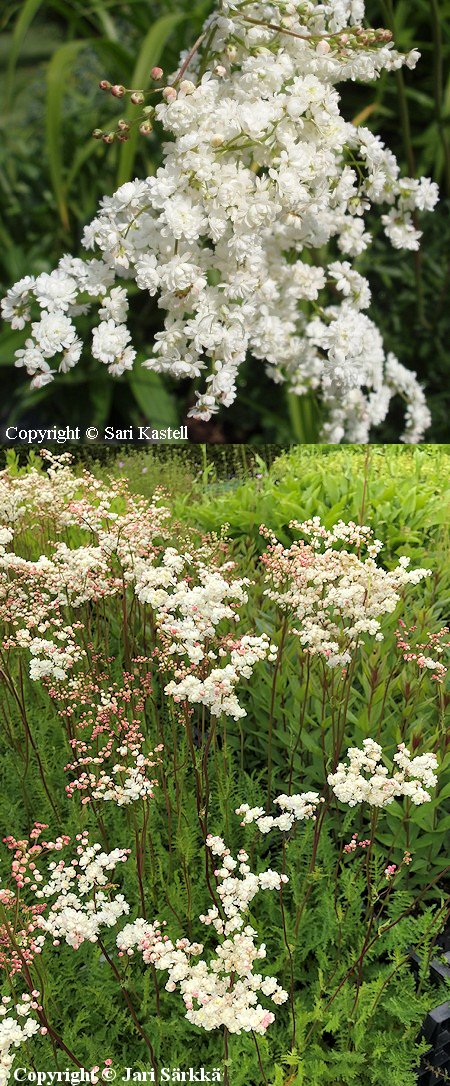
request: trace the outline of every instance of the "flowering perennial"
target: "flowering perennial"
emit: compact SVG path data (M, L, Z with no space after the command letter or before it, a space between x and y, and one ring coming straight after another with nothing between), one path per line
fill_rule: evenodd
M237 719L246 715L235 694L235 689L240 677L250 677L256 662L267 658L270 662L275 658L276 648L265 633L259 636L246 634L238 638L219 633L223 622L236 624L239 620L238 608L248 599L245 589L250 583L248 579L232 577L234 562L223 562L219 565L210 552L207 562L201 557L180 553L173 548L166 548L158 565L150 561L139 563L135 591L139 601L152 607L161 640L160 665L164 670L174 668L174 678L165 687L165 693L178 702L206 705L214 717L223 713Z
M336 796L340 801L353 807L360 803L368 803L371 807L381 808L385 807L398 797L407 797L416 807L430 801L431 797L428 790L437 784L436 770L438 763L435 753L424 754L412 758L404 743L400 744L394 758L396 768L391 778L388 774L388 770L382 763L382 747L370 738L363 741L363 749L350 748L348 752L348 764L340 763L335 772L328 775L328 783Z
M157 921L150 924L141 918L126 926L116 937L120 953L132 956L136 947L145 961L159 970L167 970L169 975L165 990L172 992L179 987L186 1009L186 1019L208 1031L224 1027L231 1033L254 1032L262 1035L274 1020L274 1013L266 1010L258 1001L258 992L280 1005L289 997L274 978L253 972L254 964L265 959L266 951L265 944L255 945L256 932L245 920L244 915L259 890L278 889L289 879L269 869L259 875L253 874L248 865L248 854L242 849L235 860L222 838L209 835L206 843L212 854L220 858L221 865L215 872L222 917L216 904L200 919L206 926L212 926L223 941L217 944L214 957L208 962L202 959L195 964L191 960L203 952L203 944L190 943L185 937L174 943L162 931L162 925Z
M420 242L417 213L433 210L438 199L438 187L427 179L400 178L396 159L375 134L342 118L337 85L348 80L373 81L383 72L415 67L420 55L415 49L404 56L395 51L389 31L364 28L364 0L305 0L301 3L218 0L216 11L208 18L198 47L185 60L182 73L161 87L160 104L145 107L143 132L150 132L154 119L169 137L164 146L164 163L154 176L128 182L102 201L96 218L84 229L83 246L94 254L88 261L65 254L54 271L20 279L2 302L3 315L15 329L29 328L25 346L16 351L16 366L24 367L38 389L77 364L83 348L76 320L96 303L99 320L92 333L91 353L115 377L133 368L137 356L128 326L127 280L157 299L165 320L143 365L154 371L203 382L191 415L205 420L235 399L237 374L248 353L263 363L275 382L283 382L298 396L319 389L325 408L324 440L366 442L371 428L386 417L392 396L398 392L406 402L405 442L418 442L431 419L415 375L384 351L380 333L366 312L371 297L368 282L351 263L371 244L371 232L365 218L372 205L383 205L382 226L395 249L417 250ZM330 263L317 268L310 254L330 244ZM118 85L111 90L119 97L126 91Z
M27 993L23 994L20 1001L12 1005L12 997L4 995L1 1000L0 1011L0 1086L5 1086L9 1078L9 1074L14 1061L14 1049L17 1049L39 1031L45 1033L45 1027L41 1027L36 1017L32 1016L32 1012L39 1009L40 1005L38 1001L40 993L36 990L31 995Z
M6 1083L17 1046L31 1040L30 1063L40 1054L39 1030L78 1067L85 1052L69 1050L71 1031L57 1028L62 1014L46 980L62 946L61 968L81 947L85 975L113 982L154 1067L157 1063L147 1017L156 1013L161 1030L174 993L181 996L187 1022L213 1035L212 1046L223 1045L225 1086L231 1057L255 1044L261 1076L267 1080L257 1039L273 1024L277 1006L279 1036L292 1028L290 1058L297 1052L296 995L300 978L317 971L317 1004L301 979L309 1030L340 993L348 975L352 1003L373 967L372 947L402 919L403 903L399 882L411 860L409 828L415 808L429 801L438 763L435 753L413 754L401 743L388 770L380 743L368 738L339 763L340 753L360 731L359 707L379 735L404 686L397 680L393 700L380 699L379 658L357 657L360 668L353 691L357 647L381 639L384 617L394 611L404 586L421 582L428 570L409 570L407 557L389 572L379 564L381 545L369 527L348 522L325 528L318 518L292 525L301 538L286 549L264 528L263 572L269 604L255 617L253 581L240 575L224 533L204 537L170 524L165 506L133 497L124 481L105 485L85 472L76 477L63 457L48 459L48 472L0 473L0 617L6 631L0 649L0 671L5 684L5 730L14 761L27 778L27 762L36 776L29 796L51 808L55 827L62 828L68 797L81 797L80 825L97 828L70 837L36 821L28 838L11 834L3 840L11 859L7 877L0 887L0 966L12 998L5 996L0 1023L0 1086ZM386 686L406 671L402 656L444 678L436 660L448 631L444 628L415 650L400 620L397 654ZM238 734L246 799L235 811L243 827L255 825L249 850L233 853L211 825L226 826L236 799ZM379 812L401 796L407 800L397 839L381 854L376 829ZM265 685L253 700L248 725L229 726L247 715L238 697L238 682L251 677L259 662ZM365 803L371 811L371 835L347 815L341 845L335 798L352 808ZM256 919L262 890L277 892L266 899L274 965L265 973L266 947ZM325 993L328 951L321 934L324 924L336 932L338 966ZM42 743L37 714L27 712L30 687L51 728L51 750ZM445 773L444 693L438 688L439 728L433 741ZM54 789L56 753L69 776L63 796ZM404 939L409 954L413 916L408 892ZM315 932L316 897L323 893L328 901ZM267 778L255 758L257 747L267 748ZM193 941L196 916L206 931L204 944ZM385 966L390 972L398 935L394 930ZM345 943L347 920L355 921L353 942ZM299 638L306 655L296 653L288 632ZM244 616L248 603L254 628L246 631ZM338 682L322 663L343 669ZM286 790L272 799L275 776ZM117 869L127 861L123 893ZM136 952L149 969L133 969ZM169 909L176 931L165 934ZM318 791L291 792L301 782ZM428 908L423 917L425 937L430 934ZM378 727L372 712L380 700ZM414 829L413 850L422 848ZM318 934L321 958L313 952ZM19 981L29 992L19 998Z
M141 729L141 719L145 714L145 700L152 694L148 675L142 680L140 685L124 672L122 688L111 686L106 692L90 681L81 680L72 683L68 692L71 704L60 710L60 715L76 734L69 741L75 758L64 767L74 774L74 779L65 787L68 795L81 794L83 805L100 800L104 802L110 801L122 807L144 799L151 800L158 782L150 771L160 763L161 744L150 750ZM78 722L74 724L75 708L79 699L85 707ZM129 719L131 705L134 717Z
M100 844L89 844L87 831L77 835L75 855L68 863L63 859L49 862L44 875L40 869L39 862L43 855L54 851L59 852L69 844L70 838L64 835L51 842L38 840L47 826L36 823L28 841L18 841L11 837L4 839L7 846L14 854L11 870L11 878L15 888L14 894L9 888L0 891L0 902L12 913L20 909L29 918L22 931L18 930L17 919L4 921L0 928L0 946L4 967L11 976L25 968L43 948L46 934L51 934L55 947L63 940L77 950L85 940L96 942L101 927L113 927L120 917L129 913L129 906L121 893L112 897L108 873L113 872L118 863L126 862L130 850L117 848L108 853L103 851ZM20 901L20 892L33 893L36 900L29 906Z
M315 820L316 816L317 805L323 801L315 791L296 795L281 795L274 800L281 810L281 814L275 817L267 814L263 807L250 808L248 804L243 804L234 812L243 818L241 825L255 824L262 834L266 834L273 828L277 828L283 832L289 831L296 822L308 819Z
M416 631L416 625L407 630L404 621L400 618L396 632L397 646L405 661L414 661L421 672L432 671L431 678L439 683L443 682L447 673L447 668L440 659L435 660L434 656L441 656L450 646L450 641L443 640L449 632L449 627L443 627L435 633L428 633L426 641L415 646L410 644L410 635ZM433 656L427 655L431 651Z
M282 546L271 531L262 526L261 531L270 544L262 558L266 570L267 588L265 593L300 624L294 631L308 655L322 655L329 667L347 665L365 633L379 641L383 639L380 618L393 612L399 600L399 591L405 585L418 583L432 571L424 569L409 570L409 558L400 556L398 567L388 572L375 561L383 545L373 537L373 531L369 527L340 521L330 531L325 528L317 516L311 520L301 523L294 521L289 525L304 537L287 548ZM361 551L366 551L367 557L361 557Z

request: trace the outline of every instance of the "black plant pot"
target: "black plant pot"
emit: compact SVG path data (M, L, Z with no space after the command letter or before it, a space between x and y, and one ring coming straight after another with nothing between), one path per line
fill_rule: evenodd
M422 1028L422 1036L431 1047L429 1051L423 1059L418 1072L418 1086L445 1086L450 1083L450 1001L446 1001L434 1008L427 1016ZM446 933L440 942L443 949L443 960L434 959L430 964L431 979L438 983L444 980L450 980L450 934ZM412 962L417 968L419 961L417 955L411 954Z

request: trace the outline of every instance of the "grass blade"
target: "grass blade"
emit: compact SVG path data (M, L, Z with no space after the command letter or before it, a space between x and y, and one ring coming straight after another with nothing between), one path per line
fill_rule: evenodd
M5 113L7 113L11 100L14 83L16 65L19 56L23 41L32 22L37 12L45 0L26 0L15 23L12 35L11 46L5 82Z
M77 40L63 45L54 53L47 70L46 123L46 144L48 156L50 176L60 219L64 228L69 230L69 220L67 204L67 187L65 182L62 149L62 127L64 94L66 89L67 78L80 51L87 46L88 40Z

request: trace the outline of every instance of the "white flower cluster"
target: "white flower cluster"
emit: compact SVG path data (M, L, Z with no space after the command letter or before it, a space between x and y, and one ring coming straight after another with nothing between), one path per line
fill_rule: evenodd
M233 562L223 562L220 566L188 553L183 554L171 547L166 549L158 563L148 560L137 564L135 591L140 602L153 608L157 627L164 646L161 661L163 668L174 668L174 678L165 687L165 693L177 702L187 701L191 704L204 704L215 717L223 713L237 719L246 715L235 694L235 689L240 677L249 678L257 662L264 659L273 660L276 655L276 648L265 633L259 636L247 634L237 639L220 635L219 625L226 622L236 624L239 620L239 607L249 599L245 590L250 582L245 578L232 577Z
M58 645L55 640L44 638L34 638L25 646L25 635L27 631L23 631L19 640L22 647L28 647L31 655L30 668L30 678L35 681L47 678L62 682L66 679L76 663L83 659L86 654L84 649L78 645L71 635L72 632L60 627L56 635L60 643Z
M6 1086L10 1076L10 1072L15 1056L14 1049L17 1049L40 1031L39 1021L34 1017L30 1017L31 1013L39 1007L38 1000L40 992L34 991L32 997L27 993L22 996L21 1001L13 1006L11 997L3 996L0 1005L0 1086ZM42 1032L47 1032L44 1028Z
M4 557L7 552L8 545L12 542L14 534L12 529L4 526L0 528L0 557Z
M76 850L77 858L67 864L62 860L50 863L48 869L51 873L49 881L35 892L37 898L55 898L47 914L40 916L37 922L41 929L52 936L54 945L58 945L62 939L76 950L86 941L96 942L101 928L114 926L121 916L128 914L129 906L121 893L111 897L101 887L108 888L108 872L114 871L116 864L127 861L129 850L115 849L108 853L102 852L100 844L88 845L87 834L78 835L79 844Z
M277 816L268 815L263 807L250 808L249 804L243 804L234 812L242 818L241 826L255 823L261 834L266 834L275 827L282 832L288 832L296 822L311 819L315 821L317 807L319 803L323 801L316 792L309 792L290 796L283 794L274 799L274 803L278 805L282 813Z
M276 647L272 645L266 634L258 636L244 635L232 650L230 656L231 662L220 668L213 667L209 674L201 678L190 672L178 680L173 680L165 686L165 694L173 697L176 702L187 701L191 704L203 704L208 708L212 716L220 716L222 713L236 720L246 716L246 711L239 703L235 691L236 686L241 676L250 677L256 662L266 659L273 661L276 657Z
M363 741L363 749L353 748L348 749L348 764L340 763L335 772L328 776L328 782L337 798L352 807L365 802L374 807L383 808L399 797L407 797L414 805L418 806L430 801L431 797L427 789L433 788L437 783L435 771L438 765L436 755L432 753L417 756L412 758L404 743L400 744L394 758L394 763L399 767L389 778L388 770L382 763L382 747L370 738Z
M317 516L303 523L294 521L289 525L305 537L285 549L272 532L263 527L261 532L270 542L262 559L270 586L265 593L301 624L294 631L308 654L323 656L329 667L344 666L350 662L352 654L365 634L382 641L381 617L394 611L399 599L400 589L408 584L417 584L432 571L424 569L409 570L409 557L400 557L397 567L389 572L375 561L383 545L373 538L373 531L367 526L339 521L330 532L326 530ZM367 557L361 557L361 550L367 551Z
M227 577L233 568L233 563L224 563L220 569L211 568L191 554L182 554L172 547L165 550L158 566L146 561L141 564L135 587L136 595L141 603L148 604L156 611L158 626L170 640L169 652L173 655L187 656L192 663L199 664L205 657L205 643L214 636L217 627L222 620L238 621L238 614L235 607L247 601L246 587L249 583L248 579L239 579ZM191 568L187 569L184 577L180 576L187 567L194 566L197 583L192 583Z
M148 776L148 768L155 765L155 761L142 753L135 754L126 746L122 752L119 747L118 753L126 754L127 758L134 756L134 764L115 763L109 773L102 769L98 775L84 772L80 773L71 785L67 786L66 790L70 796L77 791L87 791L87 795L82 800L82 804L87 804L94 800L99 800L105 802L111 801L120 807L129 805L143 799L152 799L157 781ZM83 758L73 765L65 768L74 768L83 763ZM102 762L99 756L96 761Z
M115 578L111 575L110 562L100 546L79 546L70 549L65 542L58 542L48 569L48 585L54 589L56 601L63 604L69 603L76 608L88 600L97 600L113 595L122 590L122 582L120 578Z
M327 418L323 435L329 442L368 440L370 428L385 419L393 393L398 391L408 403L404 441L416 442L429 423L430 416L415 376L391 356L387 364L379 331L363 311L371 300L368 283L350 264L372 242L364 218L373 203L388 206L382 222L394 248L418 249L420 237L414 214L433 209L438 199L438 187L427 179L400 179L396 157L366 127L356 127L341 116L337 85L347 80L374 81L385 70L414 67L420 55L415 49L404 57L393 48L389 33L363 29L364 3L333 0L323 3L250 0L242 5L218 0L216 12L206 21L203 48L189 60L187 77L166 87L154 113L169 137L164 147L164 164L153 176L129 182L102 200L98 216L84 229L83 244L101 256L87 261L65 255L55 271L21 279L2 301L3 316L18 330L30 325L31 335L16 353L16 365L26 368L36 388L54 379L53 359L59 357L59 372L65 372L77 364L83 347L73 319L97 301L100 320L93 334L91 352L115 376L132 368L136 356L126 322L128 303L125 287L113 285L118 275L158 298L166 320L144 365L155 371L193 380L206 373L206 389L199 393L192 415L205 419L235 399L237 373L248 353L265 364L270 375L300 396L312 388L321 392ZM316 268L309 254L330 244L335 251L328 267Z
M260 890L281 888L288 878L269 869L259 875L253 874L248 865L248 855L242 849L234 860L222 839L210 835L206 842L213 855L220 857L221 867L214 872L218 881L217 890L225 920L215 905L200 920L208 926L212 925L223 941L217 944L214 957L194 963L191 959L202 953L204 946L181 939L174 944L162 931L158 920L151 924L141 918L126 926L116 939L120 952L132 956L136 947L142 954L143 960L158 969L168 971L166 990L173 992L178 986L186 1008L186 1019L208 1031L224 1027L231 1033L254 1032L262 1035L274 1020L274 1013L266 1010L258 1001L259 991L278 1005L284 1003L288 997L275 978L252 972L255 964L266 957L266 947L255 943L257 932L245 922L244 915L253 899Z

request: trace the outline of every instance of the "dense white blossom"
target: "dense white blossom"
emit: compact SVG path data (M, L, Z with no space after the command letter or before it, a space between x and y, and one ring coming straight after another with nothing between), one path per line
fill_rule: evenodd
M14 1005L11 998L6 995L2 997L0 1008L0 1086L5 1086L10 1076L10 1072L15 1056L14 1050L29 1041L40 1029L39 1021L31 1014L39 1005L34 997L40 997L37 991L32 997L27 993L23 995L21 1001Z
M136 948L142 955L144 961L157 969L168 971L167 991L172 992L179 988L184 1002L188 1021L208 1031L225 1027L233 1034L252 1031L262 1035L274 1020L274 1013L266 1010L257 999L259 991L278 1005L284 1003L288 997L275 978L254 971L255 964L266 958L265 944L256 945L256 930L244 920L251 903L260 891L281 889L288 877L269 869L256 876L249 867L247 853L241 849L235 860L221 837L209 835L206 840L207 847L221 862L215 873L222 917L217 906L212 906L206 915L200 916L201 922L215 930L218 940L212 957L195 962L204 949L202 944L191 943L187 938L178 939L174 944L163 932L163 926L157 920L150 923L141 918L125 926L116 938L120 953L132 957Z
M380 333L364 311L370 302L369 284L350 264L372 241L365 217L373 204L386 205L380 220L395 249L418 249L421 236L416 213L433 210L438 198L437 186L428 179L400 178L397 160L376 135L343 119L337 86L347 80L374 81L382 72L415 67L420 53L398 54L385 31L365 30L363 0L291 3L253 1L240 5L218 0L216 12L207 20L203 45L188 61L185 78L164 88L154 114L169 137L164 146L164 162L154 176L128 182L102 201L97 216L84 230L83 245L100 256L88 262L65 255L54 272L20 280L2 302L3 316L18 330L31 323L31 335L16 355L16 365L26 368L36 388L50 382L55 372L50 362L58 357L62 373L76 364L82 352L75 319L97 299L100 322L93 332L92 354L117 376L132 368L136 356L126 324L127 304L125 289L113 285L117 277L134 280L140 289L158 297L165 321L143 366L178 378L205 379L191 414L204 420L235 399L238 371L248 354L261 361L270 375L299 396L315 389L326 407L322 437L329 442L369 440L370 428L385 419L392 396L398 393L406 400L406 441L418 441L431 420L416 375L391 356L386 360ZM330 263L317 269L310 253L329 245Z
M96 942L101 928L114 926L120 917L129 913L129 906L122 894L112 896L108 891L109 875L119 863L127 861L128 851L116 848L109 853L103 852L99 844L89 845L86 833L78 836L75 862L54 861L48 865L50 879L36 891L36 898L52 899L48 913L39 917L38 926L45 932L51 934L54 944L58 946L62 939L76 951L85 941Z
M302 523L292 521L290 527L303 536L286 549L271 531L262 526L261 532L269 541L269 546L261 559L266 569L267 595L297 622L293 629L308 655L322 655L329 667L346 666L365 635L382 640L381 619L394 611L399 601L401 588L409 584L417 584L432 572L423 568L409 569L410 558L401 556L395 569L386 570L376 559L383 546L369 526L339 521L328 531L322 524L318 516Z
M382 756L382 747L370 738L363 741L363 749L353 748L348 749L348 764L340 763L335 772L328 776L328 783L339 800L351 807L364 802L374 807L383 808L399 797L406 797L418 806L431 800L428 789L433 788L437 783L436 771L438 764L435 753L417 756L412 758L404 743L400 744L393 760L396 767L391 777L381 760Z

